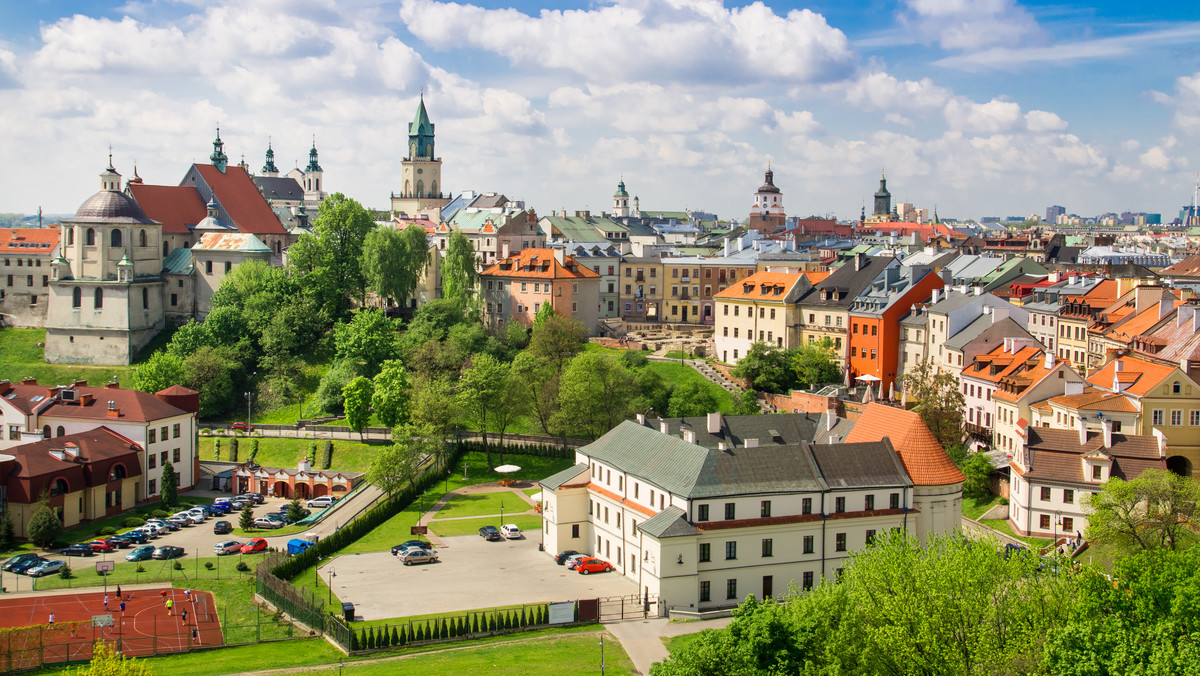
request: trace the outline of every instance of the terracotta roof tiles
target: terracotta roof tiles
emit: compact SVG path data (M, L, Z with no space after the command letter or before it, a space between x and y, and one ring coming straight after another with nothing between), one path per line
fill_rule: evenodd
M774 300L783 302L794 287L804 277L804 273L757 272L747 277L739 282L735 282L725 290L713 295L714 298L728 300Z
M564 256L564 263L560 263L556 260L553 249L539 248L529 248L485 268L479 275L485 276L510 277L536 279L570 279L597 278L601 276L586 266L580 264L571 256Z
M239 230L243 232L258 235L283 235L287 232L246 171L237 165L229 165L223 174L214 165L196 164L196 168L213 192L217 200Z
M1143 396L1175 371L1176 367L1154 363L1129 357L1122 357L1111 361L1089 378L1087 382L1099 388L1112 390L1115 376L1118 383L1129 385L1121 391L1130 395L1139 397ZM1115 371L1118 362L1121 366L1122 371Z
M149 218L162 223L162 233L167 234L188 234L191 228L207 217L207 207L196 188L189 186L170 186L143 184L131 184L129 188L134 199Z
M59 242L60 230L57 226L48 228L0 228L0 253L26 255L49 255Z
M875 442L888 438L913 482L918 485L943 485L963 482L965 478L949 457L917 413L877 403L871 403L866 408L847 437L844 443Z

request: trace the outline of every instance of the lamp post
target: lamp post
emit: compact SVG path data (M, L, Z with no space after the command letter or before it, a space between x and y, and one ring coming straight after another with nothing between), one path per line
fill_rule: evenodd
M1056 553L1058 551L1057 544L1057 529L1060 523L1061 519L1061 511L1056 510L1054 520L1054 535L1053 544Z
M336 576L335 571L331 568L329 571L329 582L328 586L329 590L329 604L332 605L332 578Z
M601 634L599 643L601 656L600 666L602 675L605 674L606 664L605 666L604 649L604 638L603 634Z
M249 391L245 391L244 395L246 399L247 407L247 426L251 425L251 403L252 393Z

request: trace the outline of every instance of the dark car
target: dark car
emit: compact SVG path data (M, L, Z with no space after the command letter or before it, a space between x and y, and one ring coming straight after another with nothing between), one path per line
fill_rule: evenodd
M560 565L564 565L569 557L579 553L574 550L566 550L556 555L555 560L556 564Z
M60 553L64 556L84 556L82 557L92 556L94 552L91 547L86 544L74 544L62 549Z
M253 500L255 504L261 504L264 502L264 498L261 494L252 492L250 493L246 493L245 495Z
M186 554L183 548L175 546L162 546L155 549L151 556L154 559L171 559L183 557Z
M232 509L225 503L213 503L213 504L205 506L210 515L221 515L228 514Z
M119 547L130 547L136 545L143 545L148 543L149 538L144 531L135 530L126 533L113 536L109 539L116 543Z
M489 541L499 541L503 539L498 529L494 526L489 525L480 528L478 532L480 536Z
M7 560L0 568L4 571L13 571L15 567L31 561L35 561L40 558L39 555L32 553L22 553L24 554L19 554Z
M10 570L15 573L24 573L33 568L48 560L40 556L34 555L33 558L26 559L12 566Z
M223 520L215 522L213 529L214 534L218 535L231 533L233 529L231 522Z
M402 550L414 547L430 550L434 549L432 543L421 540L410 540L393 547L390 550L393 555L397 555Z

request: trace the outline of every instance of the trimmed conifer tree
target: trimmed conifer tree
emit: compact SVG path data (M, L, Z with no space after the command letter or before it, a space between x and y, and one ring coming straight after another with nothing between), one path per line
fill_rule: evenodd
M235 436L230 439L230 462L238 462L239 441L238 437Z
M334 450L334 445L331 439L325 440L322 462L322 469L330 469Z
M396 646L400 645L400 640L398 631L396 627L392 627L391 632L391 645Z

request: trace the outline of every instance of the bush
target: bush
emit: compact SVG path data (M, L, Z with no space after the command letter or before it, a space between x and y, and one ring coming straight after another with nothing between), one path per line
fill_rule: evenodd
M1005 497L1001 497L999 501L999 504L1003 506L1008 506L1009 504L1009 498Z
M126 528L135 528L141 526L145 524L145 520L142 518L134 516L125 518L122 522L122 526Z
M64 566L60 571L58 576L62 579L72 579L73 575L70 565L64 565Z
M113 527L104 527L99 531L99 535L104 536L110 536L116 534L116 529Z
M204 565L207 570L212 570L214 566L213 562L209 561L206 561Z
M243 561L239 561L236 567L236 570L243 572L249 571L250 569L248 565Z
M145 567L141 564L139 563L136 569L136 572L141 573L146 572L146 571Z
M183 570L183 566L181 561L176 560L173 565L174 570Z
M334 445L331 439L327 439L324 444L323 455L321 466L322 469L330 469L334 450ZM315 464L315 458L309 458Z
M165 510L161 509L157 509L150 512L149 516L154 518L165 519L171 516L171 514Z

